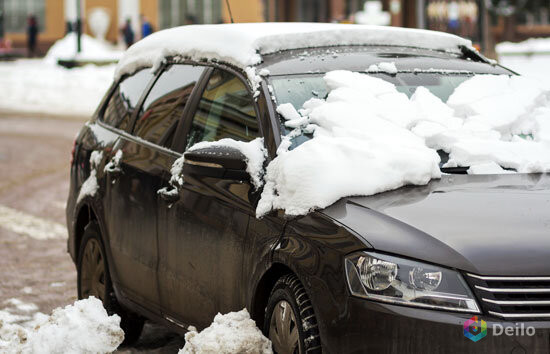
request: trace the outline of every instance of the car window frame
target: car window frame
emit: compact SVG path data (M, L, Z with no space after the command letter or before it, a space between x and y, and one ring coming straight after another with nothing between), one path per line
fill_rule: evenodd
M209 63L204 66L208 66L209 70L205 72L200 84L194 88L198 89L193 91L193 97L190 98L189 102L190 104L188 113L180 123L182 124L177 127L175 135L183 137L180 139L174 139L173 146L173 150L179 153L183 154L187 145L187 136L191 128L193 119L197 111L201 99L212 74L216 68L218 69L226 71L238 78L244 85L253 103L255 113L259 128L259 137L264 138L264 146L266 146L265 137L265 129L263 119L261 117L262 109L261 111L258 104L260 97L254 98L254 92L244 74L240 71L232 66L221 63ZM260 94L262 92L259 87Z

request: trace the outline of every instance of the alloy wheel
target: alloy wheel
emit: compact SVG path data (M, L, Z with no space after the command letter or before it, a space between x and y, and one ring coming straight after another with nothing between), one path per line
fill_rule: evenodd
M269 337L272 342L274 351L279 354L286 353L294 353L301 354L299 343L299 333L294 312L290 304L286 300L281 300L276 305L273 310L270 323L269 333Z
M84 250L81 266L81 273L80 282L82 298L87 298L91 296L94 296L104 302L106 297L105 294L106 289L105 274L105 269L103 256L99 242L95 239L91 237L88 241Z

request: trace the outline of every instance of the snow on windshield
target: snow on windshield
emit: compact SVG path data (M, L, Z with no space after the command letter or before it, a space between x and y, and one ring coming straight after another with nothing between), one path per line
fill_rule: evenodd
M278 155L267 167L264 190L256 213L259 217L274 209L283 209L288 215L303 215L316 208L323 208L346 196L375 194L411 184L421 185L441 176L439 166L440 158L436 150L442 150L450 155L445 167L470 166L470 173L499 173L504 168L526 173L550 171L550 87L544 87L539 82L517 76L477 75L461 83L445 102L424 87L417 87L410 97L397 89L395 84L369 75L347 71L334 71L326 74L324 80L330 92L325 99L312 98L299 108L299 116L286 105L277 110L287 119L286 126L293 129L289 135L295 137L311 131L313 136L292 150L279 149ZM285 148L291 145L283 139Z

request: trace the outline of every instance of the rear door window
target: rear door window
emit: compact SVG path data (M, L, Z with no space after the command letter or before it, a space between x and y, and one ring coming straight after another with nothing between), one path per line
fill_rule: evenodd
M172 142L175 131L179 121L183 117L183 112L194 88L204 70L204 67L188 65L175 64L164 70L150 91L141 108L140 113L134 128L134 135L161 146L170 147Z
M128 130L131 122L131 117L146 87L154 76L151 72L150 68L145 68L132 75L124 78L119 84L111 96L101 120L105 123L116 128L123 130Z
M253 98L243 81L228 71L216 69L212 73L200 101L187 137L187 148L199 142L206 141L211 142L225 138L229 138L240 141L250 141L260 136L260 132Z

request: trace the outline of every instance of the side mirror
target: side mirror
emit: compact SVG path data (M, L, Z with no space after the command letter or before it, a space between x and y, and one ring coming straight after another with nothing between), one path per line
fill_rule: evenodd
M231 147L223 146L212 146L185 152L184 166L183 168L184 174L192 174L202 176L212 177L221 179L244 180L249 180L250 176L246 170L247 169L246 156L239 150Z

